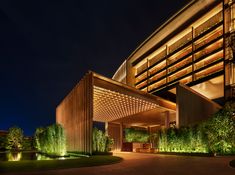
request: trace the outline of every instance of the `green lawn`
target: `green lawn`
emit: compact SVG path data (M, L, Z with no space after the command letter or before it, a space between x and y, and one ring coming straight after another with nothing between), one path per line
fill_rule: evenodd
M0 174L4 172L16 172L33 171L59 169L73 168L94 166L111 164L119 162L123 159L122 158L114 156L100 155L96 155L98 156L85 157L81 157L77 159L59 160L42 160L38 161L34 160L16 161L11 162L5 161L0 162Z
M235 160L231 160L233 161L230 161L230 166L234 168L235 168Z

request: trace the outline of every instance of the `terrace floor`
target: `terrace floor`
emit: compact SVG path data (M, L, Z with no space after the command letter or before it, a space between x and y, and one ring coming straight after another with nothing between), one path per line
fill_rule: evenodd
M221 157L207 157L185 156L163 155L155 154L133 153L116 153L113 155L122 157L124 160L121 162L116 164L103 166L91 167L78 168L59 170L55 170L36 172L23 173L21 174L40 175L42 174L47 175L59 175L66 174L73 175L77 174L92 175L96 174L109 175L155 175L169 175L173 174L188 175L206 175L211 174L215 175L217 174L230 175L235 175L235 168L231 168L229 165L229 161L235 158L235 156ZM19 172L15 174L20 174Z

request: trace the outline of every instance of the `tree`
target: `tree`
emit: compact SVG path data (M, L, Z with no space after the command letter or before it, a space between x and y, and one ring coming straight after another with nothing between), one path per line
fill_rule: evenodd
M38 150L42 149L41 148L41 146L39 140L40 134L44 132L45 128L41 127L40 127L36 129L34 136L34 147Z
M6 149L18 151L22 149L24 135L23 137L23 130L20 128L16 126L15 127L11 127L9 130L9 132L6 138Z
M37 128L34 135L34 141L36 149L41 152L44 153L51 155L60 156L64 156L66 153L66 138L65 134L64 129L61 124L54 124L44 128Z

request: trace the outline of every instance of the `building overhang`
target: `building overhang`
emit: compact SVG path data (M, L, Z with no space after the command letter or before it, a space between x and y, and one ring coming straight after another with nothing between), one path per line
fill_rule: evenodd
M96 121L106 122L119 121L130 116L136 117L135 115L146 111L150 111L154 110L160 112L166 111L175 112L176 108L176 104L169 101L145 92L141 91L129 86L103 76L93 72L89 72L92 74L93 84L93 120Z

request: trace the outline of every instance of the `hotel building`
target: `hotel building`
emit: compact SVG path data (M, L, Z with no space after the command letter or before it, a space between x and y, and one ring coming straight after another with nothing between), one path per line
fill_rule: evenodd
M235 63L234 59L235 45L235 4L233 0L193 0L184 7L161 26L138 47L121 65L111 79L105 77L92 72L88 73L59 105L56 110L56 120L64 126L66 130L68 139L68 149L92 153L92 129L94 121L105 122L106 129L109 135L114 138L115 143L114 149L120 150L125 142L125 138L123 138L123 128L132 127L141 127L153 132L163 127L170 127L170 125L183 126L192 125L207 119L212 114L221 108L221 104L235 96Z

